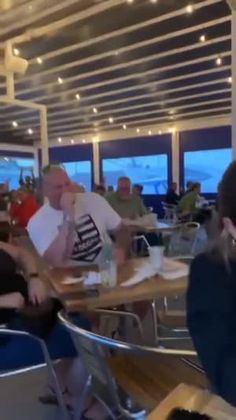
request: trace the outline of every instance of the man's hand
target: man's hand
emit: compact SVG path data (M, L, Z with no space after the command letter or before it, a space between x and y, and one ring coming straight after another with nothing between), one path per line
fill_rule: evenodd
M37 278L34 278L29 281L28 289L29 297L30 302L34 305L39 305L45 301L47 297L47 293L46 288L42 281L41 280Z
M74 221L74 212L75 198L75 194L71 192L66 192L62 195L61 200L61 208L64 213L65 216L70 218L70 220Z

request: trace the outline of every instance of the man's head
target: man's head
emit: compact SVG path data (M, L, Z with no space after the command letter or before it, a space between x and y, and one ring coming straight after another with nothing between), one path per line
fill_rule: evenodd
M201 184L199 183L194 183L192 186L191 191L195 192L196 194L200 194L201 190Z
M120 177L118 180L118 186L117 191L120 197L120 198L125 199L129 199L131 192L131 182L129 178L127 177Z
M143 186L140 184L135 184L133 187L133 194L135 194L139 196L141 196L143 191Z
M60 167L47 167L47 171L43 170L43 190L44 196L48 198L50 205L54 208L60 210L61 208L61 198L64 193L70 191L71 183L70 179L64 169Z

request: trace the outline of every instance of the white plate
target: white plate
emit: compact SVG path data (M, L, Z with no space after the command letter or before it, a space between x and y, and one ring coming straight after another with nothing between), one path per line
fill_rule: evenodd
M84 280L84 277L83 276L79 277L72 277L68 276L60 282L65 285L71 285L78 284Z

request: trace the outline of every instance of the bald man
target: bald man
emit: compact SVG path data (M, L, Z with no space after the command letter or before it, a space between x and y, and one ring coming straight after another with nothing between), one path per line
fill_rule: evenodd
M122 223L120 217L111 207L104 198L96 194L83 192L81 193L76 192L67 174L62 167L49 166L43 177L43 191L48 200L31 219L28 225L28 229L29 235L39 254L44 257L51 266L74 265L95 264L99 263L104 242L108 241L111 234L116 240L116 254L118 262L122 262L125 252L124 250L127 245L128 236Z

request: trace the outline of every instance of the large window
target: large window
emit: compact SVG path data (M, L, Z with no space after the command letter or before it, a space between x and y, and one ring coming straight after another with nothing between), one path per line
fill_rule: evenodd
M188 181L199 182L201 183L201 189L203 193L216 193L218 185L226 168L232 160L232 152L230 148L223 149L203 150L202 151L186 152L184 154L184 174L185 186Z
M79 161L75 162L68 162L62 163L71 179L75 182L81 184L85 187L86 191L91 191L92 179L91 161Z
M133 184L139 183L144 186L143 194L165 194L166 192L168 180L168 159L167 154L162 154L158 155L140 156L110 159L102 159L102 165L103 175L107 185L111 185L116 189L118 177L125 176L130 178Z
M19 180L21 171L23 171L23 177L27 176L32 174L31 170L32 171L34 167L34 161L35 160L26 158L4 157L0 157L0 183L5 183L3 182L8 181L10 190L19 188Z

